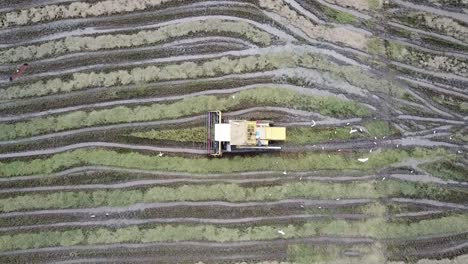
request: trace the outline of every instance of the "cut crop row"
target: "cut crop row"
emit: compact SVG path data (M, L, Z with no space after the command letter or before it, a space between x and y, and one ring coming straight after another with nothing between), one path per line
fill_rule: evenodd
M13 48L8 50L0 51L0 63L27 61L33 59L38 59L79 52L135 47L152 45L180 37L202 32L209 33L224 33L244 36L248 40L258 45L266 46L271 43L272 37L267 33L254 27L246 22L240 21L229 21L218 19L208 19L206 20L164 26L154 30L146 30L133 34L111 34L87 37L68 37L64 39L56 41L51 41L40 45L24 46Z
M419 50L413 47L405 46L396 42L389 42L385 45L379 40L374 39L371 45L372 49L371 53L383 55L392 60L410 64L417 67L430 69L430 70L450 72L459 75L464 76L468 76L468 64L466 60L458 58L451 57L444 55L438 55Z
M309 37L315 39L323 39L330 42L343 44L357 49L366 50L367 48L368 37L361 32L350 30L344 26L326 25L317 25L307 17L299 13L293 8L292 8L283 0L259 0L259 4L262 8L266 8L268 10L272 10L289 21L293 26L298 28L304 32Z
M110 124L168 119L172 119L187 116L201 114L214 109L222 111L234 110L240 107L270 105L289 107L307 111L316 111L322 115L340 117L351 117L356 116L361 117L370 115L370 109L358 103L329 96L324 97L307 95L284 89L277 89L269 87L262 87L239 92L228 97L200 96L189 98L169 104L153 104L149 106L140 106L133 108L122 106L89 112L78 111L47 118L35 118L30 121L11 124L0 124L0 140L5 140L67 130L76 128Z
M300 127L294 127L288 128L287 137L288 138L287 143L298 144L312 144L326 142L330 140L348 140L353 139L381 137L385 136L387 137L398 133L392 126L390 123L383 121L373 121L363 124L367 131L364 133L350 133L351 128L347 127L337 127L333 128L329 127L320 128ZM205 127L190 127L192 128L170 129L162 129L131 133L130 136L145 139L150 139L164 141L204 143L206 140L206 134L207 132ZM354 132L358 131L356 128Z
M55 246L89 245L102 244L109 244L129 242L146 243L158 241L175 241L198 240L223 242L234 241L267 240L283 238L296 238L320 236L376 237L381 239L392 238L411 238L432 235L464 232L468 227L468 216L462 215L433 220L427 220L408 225L387 223L382 219L376 218L360 222L355 221L349 222L343 220L325 221L316 221L299 225L283 225L261 226L242 228L221 227L214 225L159 225L152 227L141 227L135 226L113 229L104 228L94 229L83 229L63 231L32 233L26 233L0 236L0 250L5 251L18 249L39 248Z
M0 95L0 99L6 100L62 93L96 87L108 87L119 85L137 84L169 80L192 79L204 77L211 77L224 75L273 70L282 68L303 67L329 72L335 78L344 79L351 84L372 91L380 92L402 98L407 93L404 89L391 82L372 75L368 72L364 73L362 69L357 66L342 66L321 55L306 51L302 45L294 49L285 47L286 51L280 52L266 49L260 55L237 58L230 58L224 57L201 63L190 62L161 66L150 66L142 68L134 68L130 70L123 70L108 72L92 73L74 73L70 80L56 78L45 81L39 81L29 84L10 86Z
M184 201L210 201L217 200L234 202L257 201L274 201L297 198L318 199L341 199L364 198L409 197L413 198L463 200L464 192L445 188L430 184L426 184L388 180L383 182L376 181L343 183L329 183L306 181L302 183L286 183L281 185L264 187L242 187L236 184L188 185L177 187L153 187L144 189L124 190L113 190L69 192L55 192L48 194L30 194L0 199L0 207L2 212L19 211L38 209L51 209L84 208L106 206L118 207L141 203Z
M448 152L441 148L433 150L417 148L410 150L387 150L379 152L366 153L338 154L311 153L303 154L297 154L287 153L274 156L239 157L220 159L171 157L162 157L151 155L145 155L137 153L121 153L105 150L76 150L54 155L48 158L26 161L0 162L0 177L9 177L34 174L46 174L70 168L86 165L97 165L165 171L200 173L222 173L248 171L259 171L263 170L270 171L301 171L323 169L352 170L373 171L408 159L425 160L437 157L449 156ZM364 163L357 160L362 157L368 157L369 161Z
M0 17L0 27L5 28L20 25L34 24L38 23L63 19L109 15L124 13L153 8L171 2L176 2L181 0L107 0L94 3L82 2L75 2L68 5L67 4L57 5L48 5L40 7L35 7L18 11L14 11L2 14Z
M409 26L414 28L418 28L432 32L436 32L440 34L449 36L466 43L468 40L468 27L461 22L454 19L424 12L403 12L405 13L400 13L398 19Z

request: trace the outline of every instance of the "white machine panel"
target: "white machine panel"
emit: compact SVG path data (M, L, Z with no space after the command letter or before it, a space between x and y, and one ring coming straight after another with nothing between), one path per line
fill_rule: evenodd
M215 141L226 142L230 142L231 140L231 125L229 124L215 124Z

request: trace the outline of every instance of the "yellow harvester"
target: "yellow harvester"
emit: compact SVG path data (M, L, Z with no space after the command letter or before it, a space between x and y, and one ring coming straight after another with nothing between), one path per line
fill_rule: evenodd
M240 120L230 120L227 122L223 123L222 119L222 115L220 111L212 111L208 112L207 123L207 127L208 131L207 136L207 151L209 155L216 156L220 156L225 152L247 152L273 150L281 150L281 146L274 146L274 142L286 140L286 127L276 127L272 126L272 122L263 120L254 121Z

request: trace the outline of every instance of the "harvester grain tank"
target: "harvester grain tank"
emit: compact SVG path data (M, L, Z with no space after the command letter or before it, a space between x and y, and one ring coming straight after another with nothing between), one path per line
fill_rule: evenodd
M212 156L220 156L224 153L260 152L281 150L280 146L275 145L277 142L286 140L286 127L275 127L271 121L263 120L252 121L244 120L228 120L227 122L223 122L221 111L209 111L207 117L207 153Z

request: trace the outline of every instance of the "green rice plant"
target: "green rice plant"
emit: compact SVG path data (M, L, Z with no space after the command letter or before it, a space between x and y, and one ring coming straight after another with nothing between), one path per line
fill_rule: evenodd
M36 135L46 133L54 132L83 127L141 121L152 121L201 114L214 109L225 111L239 108L246 105L277 105L309 111L316 111L324 115L341 117L350 116L367 116L371 113L368 108L358 103L329 96L325 97L305 95L286 89L279 89L268 87L245 90L237 93L232 96L219 97L211 96L198 96L189 98L169 104L153 104L149 106L140 106L132 108L123 106L89 112L79 111L43 118L34 118L29 121L10 124L0 124L0 140L5 140Z
M244 157L236 156L232 158L215 159L203 158L188 158L168 156L160 157L156 155L145 155L138 153L119 153L115 151L95 149L81 149L53 155L47 158L24 161L0 162L0 177L9 177L34 174L47 174L69 168L86 165L98 165L151 170L198 173L227 173L247 171L285 171L328 170L351 170L374 171L407 159L425 160L437 157L449 157L447 151L441 148L433 150L416 148L412 150L386 150L381 152L348 154L342 153L331 154L319 153L287 154L274 156L260 155L252 157ZM362 157L369 157L368 162L362 163L357 160Z
M468 169L462 164L456 164L455 161L446 160L444 161L439 161L422 165L421 167L433 176L441 178L447 180L452 180L456 181L465 182L468 180L468 175L467 173Z
M369 8L372 9L376 10L377 9L381 9L383 5L383 1L381 0L368 0Z
M202 143L206 141L207 129L204 127L196 127L192 128L179 129L157 130L153 130L142 132L136 132L129 135L140 138L151 139L165 141L191 142Z
M354 15L338 10L329 7L324 5L321 5L322 12L328 17L332 19L334 21L338 23L345 24L352 24L358 21L356 17Z
M364 127L368 130L370 136L373 137L381 137L394 135L399 133L399 131L395 129L391 123L386 121L380 120L376 120L364 123Z
M379 55L384 56L385 54L386 49L385 48L384 42L382 39L378 38L371 38L368 42L368 46L367 48L369 52L370 53L374 55Z

